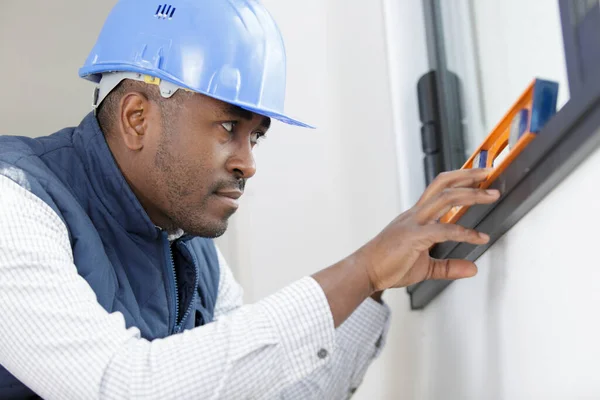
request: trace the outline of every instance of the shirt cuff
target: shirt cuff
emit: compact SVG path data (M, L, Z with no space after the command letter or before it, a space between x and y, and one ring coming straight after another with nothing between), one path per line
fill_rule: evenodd
M289 366L290 379L294 382L301 380L326 363L335 351L335 334L334 323L329 304L321 287L313 278L306 277L272 295L259 303L275 326Z
M344 323L337 328L337 345L348 350L355 349L367 349L367 346L373 346L374 352L374 357L378 356L384 346L389 328L391 311L387 304L381 304L371 298L367 298Z

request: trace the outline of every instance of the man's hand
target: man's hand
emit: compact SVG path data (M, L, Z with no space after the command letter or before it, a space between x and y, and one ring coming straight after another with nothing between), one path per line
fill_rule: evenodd
M487 235L453 224L441 224L437 221L454 206L467 206L493 203L500 197L500 192L477 189L478 185L485 180L490 171L485 169L466 169L441 174L431 183L415 206L399 216L386 227L382 232L350 256L336 264L315 274L314 279L321 285L328 299L336 326L340 325L367 297L386 289L406 286L428 279L456 279L470 277L476 274L477 269L474 263L466 260L437 260L429 257L429 249L435 244L447 241L464 242L480 245L488 243L489 239Z
M487 235L453 224L441 224L436 221L455 206L494 203L501 195L497 190L489 191L475 188L490 174L488 170L478 169L455 171L441 174L431 184L414 207L399 216L378 235L357 252L358 257L364 259L373 291L379 291L389 288L403 287L428 279L456 279L470 277L476 274L477 268L473 262L465 260L438 260L429 257L429 250L434 244L447 241L464 242L480 245L487 243L490 239Z

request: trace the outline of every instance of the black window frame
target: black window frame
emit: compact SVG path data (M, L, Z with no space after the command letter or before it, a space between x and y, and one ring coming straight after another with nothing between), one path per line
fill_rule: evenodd
M590 52L590 47L600 43L600 3L596 0L559 0L571 99L546 125L535 140L513 161L490 187L502 191L502 198L491 206L472 206L459 220L458 224L487 233L491 239L487 245L480 246L451 242L442 243L431 249L431 256L438 258L455 258L475 261L588 157L600 147L600 74L594 75L593 71L600 70L600 57L594 60L584 56ZM445 68L445 63L438 60L446 55L438 51L443 41L439 8L435 6L439 0L423 0L428 35L433 34L438 36L428 37L428 51L436 53L429 57L435 68ZM443 280L430 280L408 287L411 309L416 310L423 309L452 282ZM595 49L595 54L600 54L600 46ZM444 85L437 89L443 91ZM434 29L430 26L438 24Z

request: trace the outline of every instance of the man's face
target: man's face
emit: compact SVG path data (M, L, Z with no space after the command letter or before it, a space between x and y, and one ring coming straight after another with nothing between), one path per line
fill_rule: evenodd
M226 231L229 217L239 208L237 200L243 193L245 184L256 172L252 150L258 139L264 136L270 125L270 119L203 95L185 93L176 107L165 104L162 110L154 102L148 115L148 128L143 149L146 153L135 174L141 184L137 189L141 192L141 200L154 222L160 221L161 227L168 230L182 229L189 234L206 237L218 237ZM169 99L163 102L174 101Z

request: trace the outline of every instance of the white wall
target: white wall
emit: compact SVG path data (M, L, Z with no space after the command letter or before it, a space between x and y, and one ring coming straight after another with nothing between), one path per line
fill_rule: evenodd
M423 311L423 337L416 343L426 354L423 359L428 374L418 376L420 390L417 399L545 399L600 399L600 380L596 377L600 366L600 323L597 317L597 306L600 302L600 271L595 260L590 258L588 250L597 246L597 238L592 228L600 222L600 207L596 201L585 201L599 195L598 187L589 184L589 177L597 175L600 168L600 153L596 153L515 226L478 261L480 272L476 278L454 283Z
M300 2L264 1L279 22L285 37L290 58L288 108L319 126L316 131L308 131L279 124L257 151L258 175L248 184L249 192L238 220L245 220L251 230L240 246L250 248L251 256L244 261L244 270L252 272L252 298L260 297L292 279L314 271L335 262L366 241L387 223L398 208L394 137L392 128L381 8L377 2L368 6L358 1L351 2L313 0ZM309 30L294 24L299 19L311 24ZM365 29L357 30L356 25L362 25ZM361 57L368 52L370 57Z
M402 318L410 321L396 339L402 341L402 346L412 348L412 357L398 358L399 377L408 373L413 381L409 394L398 398L416 399L487 400L596 399L600 398L600 380L596 377L600 366L600 327L596 308L600 301L600 271L595 260L588 256L588 250L597 246L593 228L600 222L597 187L589 179L600 171L600 153L596 152L579 168L478 260L480 272L475 278L454 283L424 310ZM561 82L560 106L568 99L568 92L557 3L544 0L506 1L473 1L478 54L475 60L481 74L479 88L482 104L470 104L471 112L480 112L484 120L482 126L490 130L535 75ZM449 55L456 68L469 71L472 67L464 53ZM458 39L470 39L458 20L448 31L459 32ZM398 14L390 17L396 30L404 17ZM464 4L445 11L447 16L464 9ZM394 110L403 107L394 94ZM451 44L451 48L464 50L460 42ZM402 184L403 196L410 187ZM397 126L397 135L406 134ZM468 75L463 79L478 79Z
M257 151L258 174L249 183L239 213L234 217L229 231L219 242L246 291L246 301L257 300L300 277L332 264L350 253L382 229L400 211L397 166L404 165L402 179L420 189L423 171L409 169L409 160L420 160L420 143L411 139L418 129L414 84L420 65L411 61L398 64L394 76L406 76L400 84L407 91L402 103L411 108L400 119L407 132L406 148L416 149L397 165L386 52L384 14L380 1L303 0L299 1L263 0L278 21L286 40L289 64L287 111L320 127L313 132L276 123ZM92 85L77 78L77 71L92 46L104 18L115 1L85 2L72 0L30 1L4 0L0 17L0 52L9 62L0 63L3 93L0 97L0 133L39 136L78 122L90 109ZM399 377L396 358L409 356L411 349L402 346L402 314L396 313L388 347L365 381L356 398L369 399L397 398L411 382ZM407 310L404 290L386 295L392 307ZM407 28L402 37L407 51L413 38ZM420 18L420 8L416 7L414 15L405 19Z

